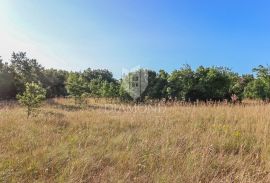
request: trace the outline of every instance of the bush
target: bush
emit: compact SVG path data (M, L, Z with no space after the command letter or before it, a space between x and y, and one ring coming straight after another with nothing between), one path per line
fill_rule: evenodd
M35 109L39 107L40 106L42 101L46 98L46 90L41 87L40 85L33 82L31 83L26 83L25 86L25 90L22 95L18 94L17 96L17 100L18 98L20 104L27 107L27 116L29 117Z

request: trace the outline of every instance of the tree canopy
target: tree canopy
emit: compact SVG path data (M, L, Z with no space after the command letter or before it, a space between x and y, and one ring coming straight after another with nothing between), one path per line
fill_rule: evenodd
M248 74L240 75L227 68L221 67L207 67L201 66L196 69L192 69L189 65L184 65L171 73L161 70L157 72L152 70L146 70L148 78L147 86L141 97L142 100L149 99L170 99L188 101L203 100L201 101L212 100L230 100L232 95L236 95L239 100L246 98L268 100L270 97L270 67L261 65L253 69L253 74ZM9 63L3 62L0 56L0 99L11 99L25 91L25 83L39 83L46 91L46 98L72 95L74 98L79 98L85 95L97 98L103 97L112 99L117 98L124 100L132 100L125 88L121 84L123 80L118 80L114 78L111 71L104 69L93 69L89 68L80 72L75 72L53 69L47 69L40 65L36 59L28 58L26 52L20 52L16 53L12 53L11 58Z

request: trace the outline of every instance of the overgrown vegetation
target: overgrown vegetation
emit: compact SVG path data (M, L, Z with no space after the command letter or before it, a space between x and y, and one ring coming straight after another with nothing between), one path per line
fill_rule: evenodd
M108 105L108 99L120 99L125 101L132 100L123 87L121 81L116 80L108 70L97 70L87 69L82 72L71 72L44 68L34 59L27 58L25 53L13 53L10 64L0 61L0 99L10 99L16 96L21 104L27 108L28 117L41 103L47 96L47 102L35 118L28 118L24 114L24 108L10 101L0 103L0 182L178 182L270 182L269 148L270 150L269 133L270 119L267 115L270 108L267 103L260 103L252 101L252 104L244 101L242 105L236 104L237 99L242 100L246 98L267 100L270 96L270 68L261 66L253 70L257 75L239 75L226 68L218 67L200 67L195 70L186 65L170 74L162 70L158 72L147 70L148 80L148 85L140 99L144 100L145 104L125 103L117 103L113 100ZM75 106L73 100L51 98L69 95L75 99ZM227 103L226 100L232 100L234 104Z
M89 108L75 108L73 100L54 99L49 101L36 118L26 118L23 108L16 105L0 105L0 182L140 182L184 182L189 183L200 182L204 183L213 182L237 182L241 183L252 182L270 182L270 170L269 151L270 147L269 134L270 117L262 114L268 114L270 109L269 105L261 104L229 105L222 104L216 105L181 105L175 102L172 106L164 105L152 107L145 111L145 105L125 107L131 110L116 110L117 107L124 108L116 103L114 108L104 107L102 99L97 103L91 99Z
M189 65L185 65L181 68L174 71L170 74L161 69L159 72L148 70L148 86L141 99L146 100L151 99L155 100L166 99L186 101L207 100L230 100L232 95L236 95L239 100L246 98L268 100L270 96L270 68L262 66L253 69L255 75L251 74L245 75L240 75L226 68L220 67L205 67L201 66L194 71ZM21 52L17 53L13 53L9 64L4 62L0 59L0 99L5 99L14 98L18 93L22 93L25 89L24 84L33 82L37 83L41 83L42 87L46 89L47 98L71 95L74 96L77 101L81 101L82 97L86 95L96 98L106 98L110 99L119 98L122 100L128 100L132 99L127 94L121 85L121 80L115 79L110 71L106 70L97 70L87 69L81 72L71 72L60 70L50 69L46 69L39 64L36 60L27 58L26 53Z

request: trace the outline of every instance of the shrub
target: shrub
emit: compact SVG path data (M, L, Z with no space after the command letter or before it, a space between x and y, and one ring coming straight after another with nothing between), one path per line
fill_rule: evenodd
M40 106L42 101L46 98L46 90L41 87L40 85L33 82L31 83L26 83L25 86L25 90L22 95L18 94L17 96L17 100L18 98L20 104L27 107L27 116L29 117L35 109L39 107Z

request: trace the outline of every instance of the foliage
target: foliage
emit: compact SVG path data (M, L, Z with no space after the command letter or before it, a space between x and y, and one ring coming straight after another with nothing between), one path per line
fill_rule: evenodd
M112 82L110 83L106 81L104 81L101 86L100 89L101 96L105 98L115 98L119 95L118 93L119 89L117 84L112 83Z
M232 75L235 75L229 69L220 67L216 67L206 68L201 66L194 72L189 65L185 65L181 68L172 72L168 79L168 86L167 91L170 96L174 98L177 98L181 100L189 101L193 101L198 99L201 100L221 100L230 98L230 88L232 81Z
M256 74L257 78L248 83L247 87L245 88L244 93L245 97L253 99L262 99L264 100L269 99L270 95L270 69L269 67L265 67L260 65L258 68L254 68L253 71L257 73Z
M147 87L140 97L141 100L154 99L160 100L163 99L170 99L188 101L194 101L199 100L203 101L212 100L231 100L231 96L236 95L239 100L247 98L267 100L270 96L270 71L269 67L259 66L253 69L254 74L240 75L231 71L230 69L222 67L205 67L201 66L194 70L188 65L184 65L180 69L176 70L169 74L163 70L158 71L146 70L148 74L148 78ZM12 53L10 64L4 63L0 56L0 99L7 99L14 98L18 93L22 93L25 89L25 83L40 83L41 86L46 89L46 97L49 98L65 96L69 95L75 98L75 101L79 103L83 102L85 97L90 96L97 99L102 97L110 99L118 98L123 101L128 101L133 99L123 86L121 86L122 80L118 80L114 78L112 73L105 69L93 69L89 68L81 72L71 72L62 70L50 69L46 69L38 63L36 59L28 58L25 52L20 52L16 53Z
M88 92L88 88L87 84L85 80L80 74L81 73L70 73L67 80L66 87L68 92L75 100L75 104L77 104L81 105L84 101L85 97Z
M184 65L183 67L178 70L173 71L171 75L169 76L168 81L168 85L170 89L170 97L177 98L181 100L186 100L190 99L190 93L195 83L194 73L189 65Z
M14 97L15 97L16 93L15 82L12 73L11 73L7 63L3 63L1 57L0 58L0 99L8 99Z
M65 81L66 83L69 73L69 72L61 70L51 69L46 69L44 72L44 77L41 82L42 82L47 91L47 97L51 98L54 97L66 96L67 95L67 91L65 85Z
M34 59L30 59L27 57L25 52L20 52L18 53L13 53L11 59L11 63L10 67L13 73L17 92L21 92L25 89L24 87L25 85L24 84L28 82L33 82L37 83L41 82L42 78L44 78L44 68Z
M168 72L167 74L164 70L160 70L159 73L157 73L154 71L148 71L148 86L144 94L144 96L150 99L159 99L166 98L167 96L167 88L168 80L167 82L168 76Z
M29 117L35 109L39 107L40 106L42 101L46 98L46 90L41 87L40 85L33 82L31 83L26 83L25 86L25 90L22 95L18 94L17 97L17 98L19 101L19 103L26 107L27 107L27 116Z
M95 79L96 80L102 81L106 81L110 83L110 82L114 82L117 81L113 78L113 74L109 71L105 69L101 69L93 70L90 68L89 68L84 71L83 71L82 75L88 82Z

